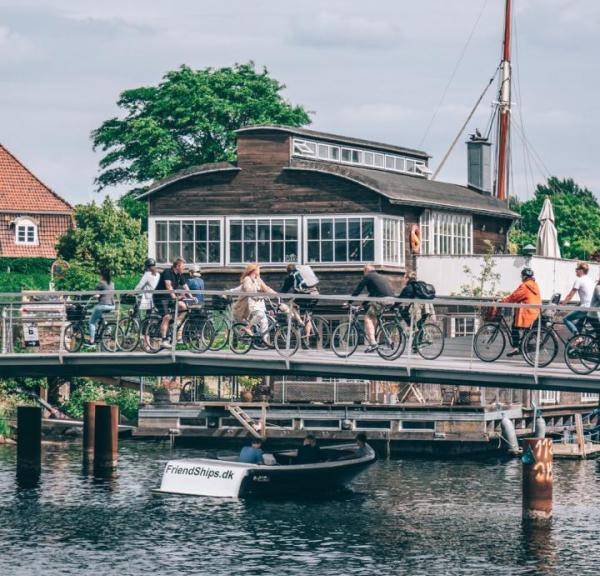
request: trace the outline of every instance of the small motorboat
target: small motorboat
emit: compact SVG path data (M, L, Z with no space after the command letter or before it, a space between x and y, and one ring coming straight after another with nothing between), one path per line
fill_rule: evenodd
M321 449L322 462L307 464L296 464L297 450L282 451L264 455L265 464L257 465L237 462L237 457L175 460L167 462L163 473L161 487L154 492L159 493L238 498L252 496L305 495L319 495L344 486L363 470L376 460L376 453L367 443L362 455L358 453L358 445L346 444L326 447Z

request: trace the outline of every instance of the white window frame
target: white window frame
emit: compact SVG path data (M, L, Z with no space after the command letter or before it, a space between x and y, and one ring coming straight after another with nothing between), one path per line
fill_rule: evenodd
M148 242L149 256L157 261L157 265L170 265L172 262L163 262L158 260L156 246L157 242L156 235L156 223L166 221L168 227L170 222L178 221L181 222L193 222L195 227L196 222L219 222L219 247L220 253L218 262L186 262L191 264L196 263L205 267L219 267L223 266L224 260L224 232L223 217L219 216L183 216L153 216L148 218ZM169 239L167 240L167 258L168 254ZM194 241L194 256L195 254L195 239Z
M560 401L560 391L554 390L545 390L543 388L540 392L540 404L558 404Z
M406 247L405 243L406 239L405 234L405 222L404 217L388 216L381 216L381 232L380 236L381 246L381 260L383 264L395 266L405 266L405 253ZM397 247L399 259L395 260L387 257L386 250L386 243L393 242L397 243ZM397 237L395 241L392 239L386 238L386 228L389 223L396 226ZM377 232L376 234L376 243L377 241Z
M32 246L39 245L39 239L38 226L34 221L29 218L18 218L15 222L15 244L20 245L27 245ZM21 230L23 233L23 240L19 239ZM31 240L29 237L31 231Z
M480 317L471 315L458 316L459 315L450 317L450 338L471 336L476 333L479 327L480 323ZM473 320L473 332L467 330L466 325L466 320ZM464 322L465 324L464 328L460 325Z
M231 245L230 238L230 229L232 221L242 221L242 223L247 220L268 220L270 224L273 220L295 221L297 228L297 257L296 262L301 262L303 246L302 239L302 224L300 216L288 215L276 217L271 215L245 215L241 216L231 216L225 217L225 257L226 265L235 266L244 266L251 262L247 261L237 262L232 262L230 258L230 249ZM259 260L255 260L258 264L269 266L286 266L289 262L285 260L281 262L267 262ZM284 239L284 258L285 256L285 237Z
M421 214L419 227L421 231L422 245L422 254L427 255L465 256L473 254L473 216L468 214L430 210L426 210Z
M581 395L580 399L582 403L585 402L595 402L597 403L600 399L600 394L596 393L586 392L582 392Z
M358 266L370 263L377 263L381 262L381 248L382 242L377 240L382 238L381 231L381 216L369 213L362 214L322 214L308 215L303 217L302 235L302 241L303 263L317 266L354 265ZM322 220L333 220L334 232L333 245L333 256L335 259L335 220L343 220L353 219L356 218L361 219L361 231L362 229L362 219L373 219L373 228L374 256L373 260L351 260L313 261L308 261L308 228L309 220L319 220L319 225ZM346 238L347 243L350 240Z

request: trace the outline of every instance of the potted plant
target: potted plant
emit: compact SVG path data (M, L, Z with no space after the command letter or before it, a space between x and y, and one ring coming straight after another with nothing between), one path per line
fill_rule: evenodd
M243 402L252 402L254 398L255 392L262 381L262 377L248 376L240 376L238 380L239 385L240 389L240 400Z

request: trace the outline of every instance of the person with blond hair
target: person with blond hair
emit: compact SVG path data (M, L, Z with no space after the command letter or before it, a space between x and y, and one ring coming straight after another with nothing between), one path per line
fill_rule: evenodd
M568 304L576 294L579 300L579 308L589 308L591 303L595 287L593 280L588 276L589 270L589 265L584 262L579 262L575 270L576 278L572 288L560 304ZM571 312L565 316L563 321L567 328L574 334L579 333L584 322L587 316L587 311L579 309Z

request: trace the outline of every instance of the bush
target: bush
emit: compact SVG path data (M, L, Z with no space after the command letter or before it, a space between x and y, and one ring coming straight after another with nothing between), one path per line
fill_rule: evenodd
M22 290L46 290L49 288L50 276L48 273L16 273L11 271L10 273L0 272L0 292L19 292Z
M0 257L0 272L2 273L6 272L30 275L50 275L50 270L53 260L46 258L28 258L22 257L16 258Z

